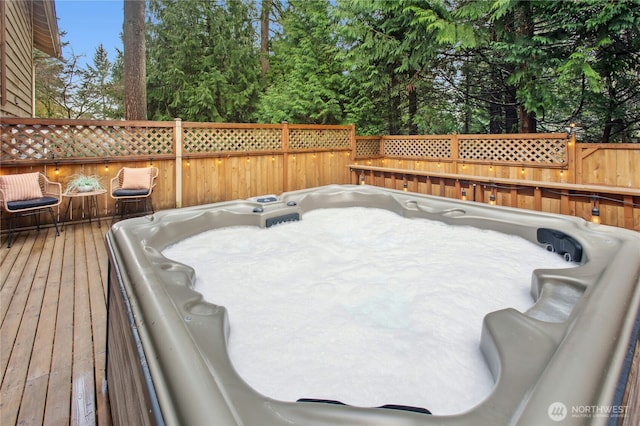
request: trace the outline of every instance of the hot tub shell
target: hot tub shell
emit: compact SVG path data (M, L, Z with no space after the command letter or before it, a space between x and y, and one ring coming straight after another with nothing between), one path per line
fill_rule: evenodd
M640 285L640 233L593 224L577 218L488 205L367 186L335 185L291 192L275 197L261 197L165 211L116 223L106 235L109 260L107 379L113 422L117 424L163 424L324 425L328 424L411 425L560 424L615 424L629 417L627 398L631 359L637 344ZM535 270L531 282L531 294L536 303L524 314L509 308L486 314L481 329L481 351L494 378L496 387L483 402L461 414L438 416L400 410L274 400L253 390L235 371L225 347L230 330L225 307L206 303L194 289L195 270L161 255L165 248L183 239L211 229L239 225L261 226L304 218L304 213L315 209L357 206L387 209L409 218L423 218L514 234L544 246L538 239L538 229L554 230L578 242L582 253L578 266L559 270Z

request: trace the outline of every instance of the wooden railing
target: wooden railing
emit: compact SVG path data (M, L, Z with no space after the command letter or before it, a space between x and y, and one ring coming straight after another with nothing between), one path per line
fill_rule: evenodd
M349 166L352 184L366 184L395 189L512 207L576 216L592 221L640 231L640 188L631 188L612 186L575 184L556 182L548 182L440 172L430 172L426 171L353 164Z

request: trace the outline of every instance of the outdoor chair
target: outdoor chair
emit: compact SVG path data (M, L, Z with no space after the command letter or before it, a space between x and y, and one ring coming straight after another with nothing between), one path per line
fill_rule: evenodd
M57 237L59 233L56 219L54 214L53 207L58 206L62 201L62 191L61 184L49 181L43 173L38 172L0 176L0 206L2 210L9 212L9 227L7 247L11 247L13 235L16 228L16 218L19 216L34 216L38 232L40 228L40 213L44 210L48 210L50 214L52 222L56 230Z
M137 211L143 214L149 211L154 214L154 209L152 201L152 193L155 186L159 171L157 167L135 168L122 167L114 178L110 181L110 192L111 196L115 201L114 210L111 222L112 225L119 212L121 219L124 218L127 207L134 204L138 205L142 204L142 208Z

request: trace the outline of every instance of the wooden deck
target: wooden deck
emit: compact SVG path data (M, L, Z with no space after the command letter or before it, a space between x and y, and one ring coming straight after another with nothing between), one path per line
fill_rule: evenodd
M53 228L19 232L12 247L8 250L4 237L0 249L0 360L1 364L0 393L0 425L7 426L16 424L25 425L111 425L109 403L105 385L107 272L108 262L104 238L108 226L103 223L101 228L94 224L68 224L57 238Z

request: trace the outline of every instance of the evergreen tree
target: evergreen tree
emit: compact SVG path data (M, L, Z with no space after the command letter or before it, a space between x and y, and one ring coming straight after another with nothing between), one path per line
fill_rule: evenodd
M51 118L66 118L66 111L60 104L60 100L64 85L63 76L64 64L60 59L50 57L37 50L34 50L35 94L35 113L36 117Z
M343 59L345 63L349 85L349 101L347 108L350 117L354 117L357 127L363 126L375 132L397 134L401 133L446 132L455 130L455 114L442 106L450 102L444 93L447 89L447 79L440 76L440 72L451 72L451 67L438 56L433 31L427 31L426 27L415 24L412 7L423 2L411 0L404 3L383 1L364 2L356 0L341 0L337 4L342 24L341 31L341 45L344 49Z
M81 65L81 57L72 53L60 58L51 58L34 49L36 116L46 118L91 119L118 119L123 117L121 77L118 82L115 65L109 61L107 52L101 44L96 49L92 64ZM62 41L63 48L68 47L68 42ZM61 37L66 35L63 31Z
M582 139L597 141L640 141L640 3L635 0L582 0L578 2L507 0L288 0L149 0L147 31L147 81L149 118L203 121L322 123L355 123L359 134L545 131L562 131L571 121L583 128ZM60 60L43 57L35 52L37 111L38 116L74 118L118 118L123 116L123 53L111 64L104 48L98 45L92 63L81 68L77 55Z
M274 122L287 121L293 123L337 124L343 122L342 97L343 77L342 68L336 58L337 51L334 27L330 13L330 4L328 0L290 0L282 15L282 35L272 41L273 51L270 70L267 76L268 87L260 100L257 116L259 121Z
M112 98L115 103L113 113L114 118L125 118L124 109L124 54L122 50L116 48L116 58L111 68L111 94Z
M546 22L555 22L560 33L565 35L565 48L554 58L559 64L557 68L558 82L545 89L563 101L561 105L555 105L549 114L549 121L562 122L562 113L569 114L569 121L575 121L583 127L586 137L604 142L616 140L625 142L633 139L640 140L640 2L631 0L611 2L602 2L595 0L586 0L574 5L544 3L543 11Z
M437 0L417 5L408 0L402 0L405 7L415 13L415 22L434 32L443 52L451 49L457 57L464 58L458 77L452 80L452 87L465 96L467 110L487 124L487 131L535 131L539 127L546 131L559 131L571 121L578 121L586 130L585 137L609 141L612 134L623 140L639 136L638 94L639 78L638 68L640 3L634 0L607 2L588 0L578 2L499 0L481 2L466 0L452 2ZM479 106L484 104L485 111L473 106L474 100Z
M244 3L239 0L229 0L222 3L205 0L151 0L150 5L150 15L148 24L147 63L149 113L152 119L168 120L178 117L193 121L214 121L245 122L251 120L259 89L260 70L258 50L256 44L257 37L252 22L257 15L252 3Z
M79 90L79 94L88 100L86 110L86 114L93 119L117 119L122 118L122 87L113 81L114 64L109 60L108 54L101 43L96 49L93 59L93 64L88 64L86 69L81 71L81 76L82 82Z

